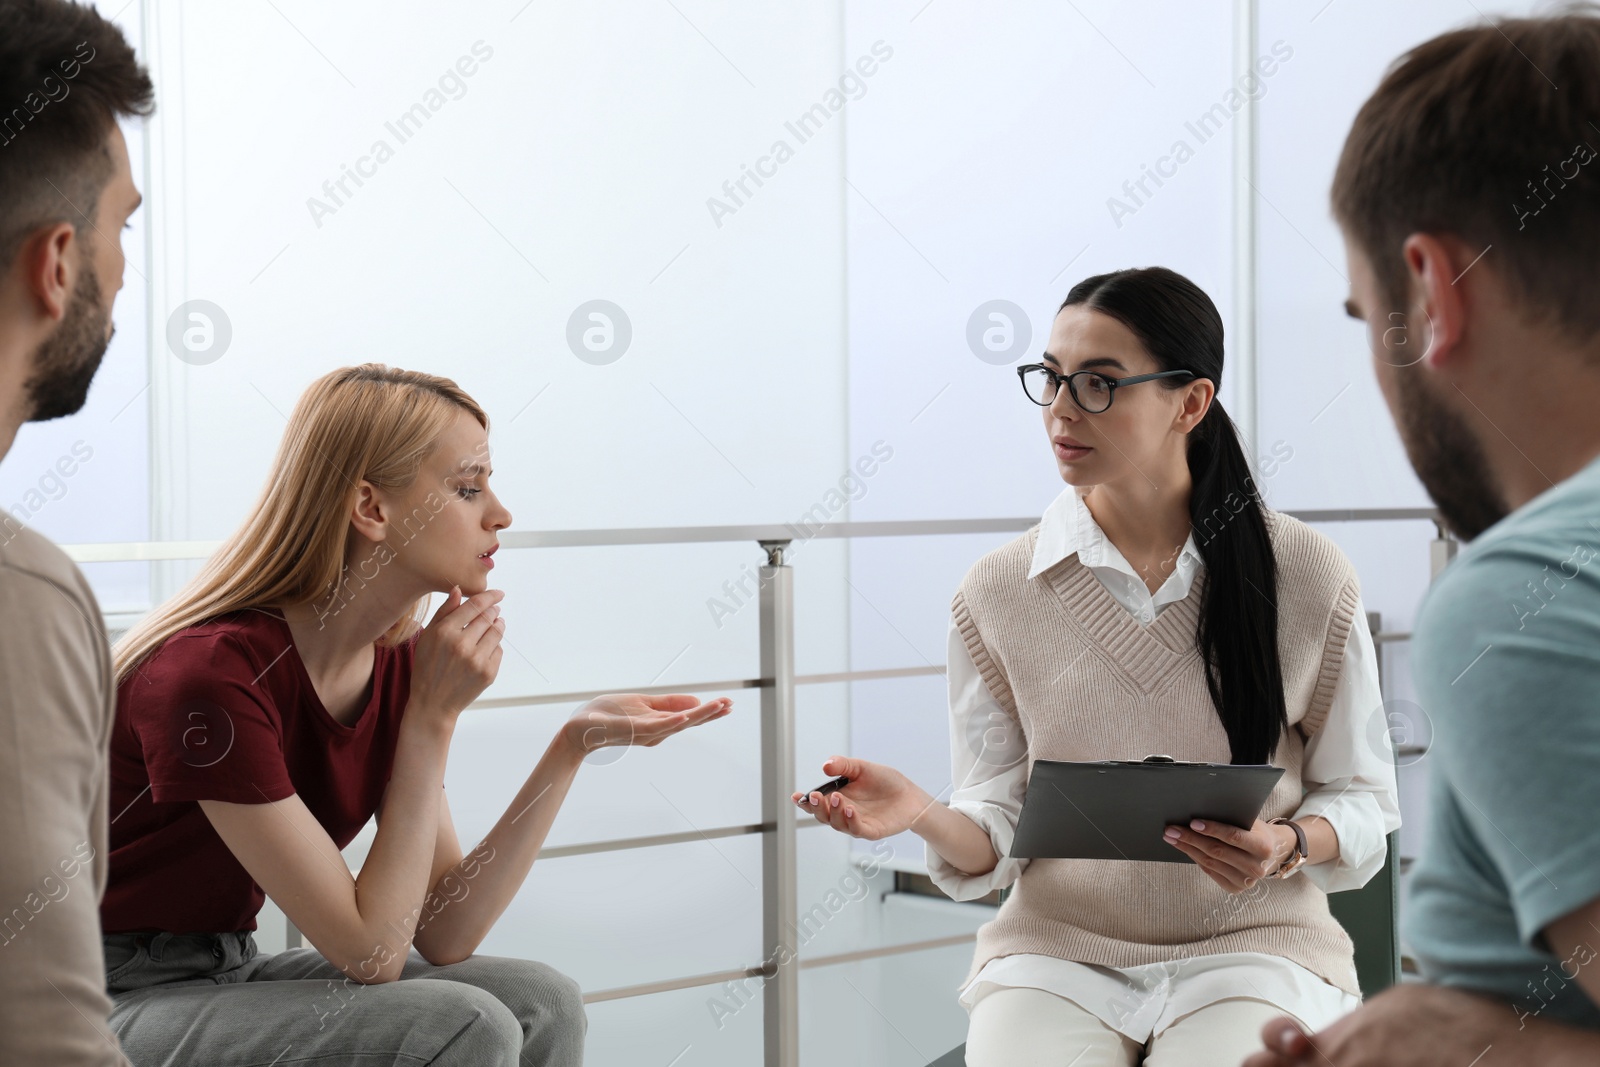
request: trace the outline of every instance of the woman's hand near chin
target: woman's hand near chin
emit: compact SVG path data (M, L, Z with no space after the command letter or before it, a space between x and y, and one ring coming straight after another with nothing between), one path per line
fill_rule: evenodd
M790 798L804 811L810 812L816 819L852 836L872 840L893 836L914 827L920 817L938 803L902 773L892 767L862 760L835 756L823 763L824 774L849 777L849 785L827 794L795 792Z
M463 598L459 587L454 587L419 637L413 658L408 710L417 709L452 721L495 680L503 653L500 644L506 626L498 607L505 593L492 589Z
M637 694L610 694L594 698L577 711L563 726L563 737L582 756L602 747L636 746L653 747L675 733L723 717L731 711L733 699L725 697L706 702L693 695L679 694L654 696Z

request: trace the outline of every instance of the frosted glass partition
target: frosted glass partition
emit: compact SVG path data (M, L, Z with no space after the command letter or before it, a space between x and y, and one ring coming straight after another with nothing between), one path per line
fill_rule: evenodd
M1165 264L1194 278L1231 320L1231 130L1249 95L1268 96L1294 59L1292 46L1261 45L1272 74L1242 88L1232 71L1230 7L1219 3L1163 5L1159 32L1137 4L1032 2L1006 5L931 4L908 24L899 10L865 2L846 5L845 55L853 60L881 39L895 49L863 99L851 104L846 164L850 361L850 456L864 456L879 442L893 457L857 490L853 519L888 519L1039 514L1061 488L1038 409L1023 397L1013 367L1042 353L1054 314L1071 285L1092 274L1130 266ZM851 653L857 667L943 663L950 597L968 565L1010 536L853 542L851 549ZM852 694L852 746L857 755L893 763L933 792L949 784L947 713L940 679L857 683ZM896 841L896 862L920 870L922 843L910 834Z
M1510 3L1482 9L1453 0L1435 0L1397 5L1371 0L1342 0L1309 17L1301 5L1261 4L1259 35L1294 40L1297 53L1260 103L1259 192L1262 203L1258 256L1261 435L1263 440L1287 442L1294 454L1270 484L1271 499L1280 507L1380 507L1428 505L1427 495L1414 477L1377 388L1363 325L1345 316L1344 302L1349 295L1343 243L1327 202L1334 166L1351 122L1391 61L1409 48L1444 30L1489 16L1530 13L1534 3ZM1384 530L1333 530L1361 571L1367 604L1397 628L1407 628L1427 573L1412 552L1394 551L1406 533Z

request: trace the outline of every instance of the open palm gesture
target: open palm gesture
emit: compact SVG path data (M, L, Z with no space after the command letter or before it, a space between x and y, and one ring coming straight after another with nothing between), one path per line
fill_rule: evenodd
M652 747L679 731L728 715L733 701L725 697L702 703L698 697L685 694L661 695L609 694L594 698L577 711L564 726L568 740L582 752L589 753L599 748L634 745Z

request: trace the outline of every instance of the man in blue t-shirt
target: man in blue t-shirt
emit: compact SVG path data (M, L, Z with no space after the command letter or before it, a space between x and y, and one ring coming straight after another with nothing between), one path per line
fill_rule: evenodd
M1453 533L1469 543L1429 591L1416 618L1412 663L1419 701L1434 723L1430 821L1411 887L1405 935L1425 980L1389 990L1315 1036L1283 1018L1263 1029L1264 1050L1247 1065L1600 1065L1600 630L1600 204L1600 9L1546 19L1510 19L1456 31L1423 43L1395 64L1357 116L1337 166L1332 203L1348 249L1351 314L1367 323L1377 376L1412 465Z
M1412 879L1407 939L1431 982L1493 994L1510 1003L1519 1025L1540 1017L1600 1030L1600 928L1600 842L1592 815L1600 804L1600 460L1592 459L1582 470L1535 497L1473 541L1425 598L1416 627L1415 676L1423 707L1437 709L1429 836Z

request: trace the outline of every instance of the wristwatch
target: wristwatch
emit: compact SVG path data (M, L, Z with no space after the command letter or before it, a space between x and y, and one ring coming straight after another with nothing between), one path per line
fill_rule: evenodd
M1280 817L1269 820L1269 824L1283 824L1291 828L1297 840L1294 849L1284 861L1270 876L1277 878L1285 878L1291 875L1305 863L1308 857L1308 843L1303 829L1289 818Z

